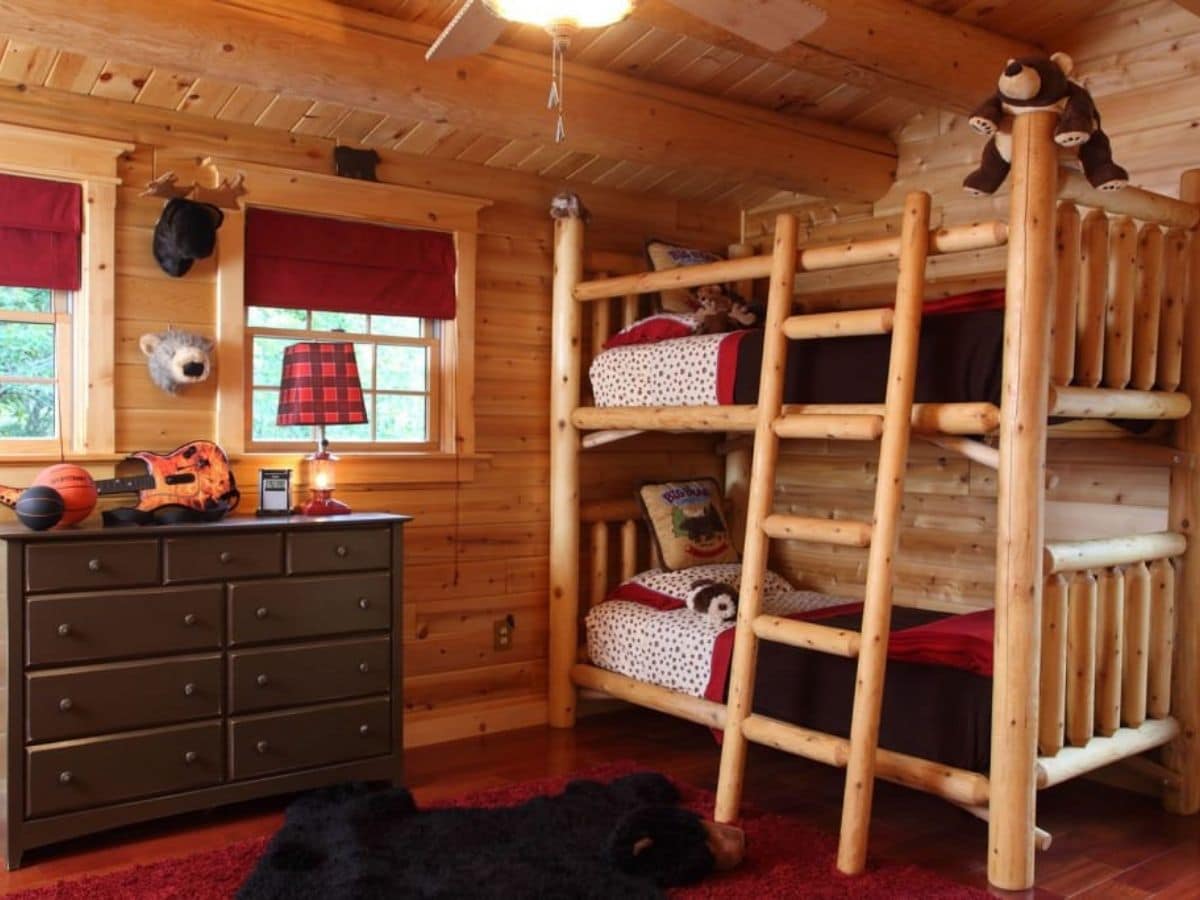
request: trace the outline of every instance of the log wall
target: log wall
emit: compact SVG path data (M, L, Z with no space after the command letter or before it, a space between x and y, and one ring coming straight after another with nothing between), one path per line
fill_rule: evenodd
M549 201L564 183L452 160L417 158L383 150L380 180L491 199L495 203L480 215L476 366L477 444L481 458L458 474L474 476L456 488L453 474L416 475L417 467L395 462L346 459L339 471L339 495L358 510L390 510L415 516L407 535L405 634L407 741L418 745L546 721L547 590L551 239ZM215 265L202 261L183 279L169 279L158 270L150 253L152 229L162 202L137 196L154 173L155 152L209 154L295 169L329 172L333 141L88 97L0 82L0 120L132 142L137 150L120 163L121 187L117 212L116 431L118 450L166 450L193 438L212 437L214 425L215 379L171 399L150 384L137 344L138 335L173 324L211 334L215 324ZM619 193L588 185L585 197L594 217L588 236L589 253L628 260L648 234L721 249L737 236L736 211ZM717 474L718 460L707 451L712 441L676 442L669 458L656 437L592 452L583 471L585 495L631 495L637 480L680 474ZM295 459L237 459L245 509L254 510L258 466L299 462ZM0 458L0 484L27 484L40 466L12 464ZM511 614L515 621L512 650L493 650L493 622ZM112 460L89 461L97 477L112 476Z

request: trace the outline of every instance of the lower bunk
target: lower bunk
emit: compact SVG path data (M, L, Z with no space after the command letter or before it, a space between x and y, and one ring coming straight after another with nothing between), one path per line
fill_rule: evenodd
M1052 606L1062 597L1061 611L1048 607L1047 638L1036 782L1039 790L1128 758L1143 776L1167 783L1177 776L1141 754L1171 742L1180 731L1170 714L1170 647L1142 624L1169 618L1174 569L1167 555L1121 568L1098 568L1049 575L1047 595ZM879 777L940 796L982 819L988 818L991 740L993 617L990 609L957 614L897 606L893 615L877 760ZM726 726L725 703L734 626L691 609L685 601L696 579L738 583L740 566L729 564L669 572L653 569L629 578L587 612L586 644L570 674L575 685L701 724L719 732ZM766 641L760 647L753 712L742 727L748 739L840 768L846 765L856 661ZM781 577L770 572L764 587L765 614L858 632L862 606L843 598L794 588ZM1034 841L1041 850L1049 846L1050 836L1038 828ZM1172 554L1178 545L1164 537L1159 553ZM1125 556L1146 554L1141 547L1127 550Z

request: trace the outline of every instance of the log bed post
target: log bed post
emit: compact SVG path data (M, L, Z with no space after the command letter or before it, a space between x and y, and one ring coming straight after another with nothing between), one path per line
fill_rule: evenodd
M584 220L573 216L555 220L555 252L553 288L550 477L549 613L551 638L549 651L548 720L552 727L569 728L575 724L576 693L570 674L578 649L580 533L579 488L580 434L571 421L572 412L580 405L581 305L574 300L574 291L582 276Z
M1171 528L1187 535L1188 543L1177 578L1176 609L1177 617L1171 710L1180 727L1178 735L1165 749L1164 760L1167 767L1180 775L1178 787L1168 787L1163 801L1167 809L1179 814L1193 814L1200 811L1200 545L1198 521L1200 514L1200 476L1193 470L1173 466L1170 516ZM1200 233L1193 229L1187 254L1187 272L1184 312L1183 352L1181 388L1194 401L1200 397ZM1176 447L1194 453L1200 450L1200 410L1194 409L1176 425ZM1191 170L1183 174L1179 198L1190 203L1200 203L1200 170Z
M995 628L988 874L990 883L1002 889L1023 890L1033 885L1041 606L1043 582L1044 484L1050 363L1050 326L1054 307L1057 152L1052 136L1057 118L1055 112L1036 112L1016 117L1013 135L1009 241L999 450Z

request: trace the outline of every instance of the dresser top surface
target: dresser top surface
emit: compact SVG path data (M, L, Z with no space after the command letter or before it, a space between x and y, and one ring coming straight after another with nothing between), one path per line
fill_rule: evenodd
M213 522L143 526L102 527L96 526L72 527L35 532L17 523L0 524L0 541L50 541L103 538L108 539L170 537L178 535L225 533L232 531L302 531L377 525L401 524L411 521L411 516L389 513L366 512L335 516L313 517L298 515L270 517L232 516Z

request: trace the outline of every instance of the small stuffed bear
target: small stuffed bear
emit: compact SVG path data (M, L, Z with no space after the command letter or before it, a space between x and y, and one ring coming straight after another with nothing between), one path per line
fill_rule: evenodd
M972 113L968 123L975 131L992 137L984 149L981 165L963 181L964 189L976 196L991 195L1001 186L1009 172L1011 156L1011 116L1042 110L1056 109L1060 111L1054 139L1061 147L1077 147L1085 175L1093 187L1105 191L1118 191L1128 184L1128 172L1113 161L1110 141L1101 128L1100 116L1089 91L1068 78L1074 66L1071 58L1062 52L1048 56L1030 56L1010 60L999 80L997 92Z
M139 340L140 349L147 358L151 380L164 391L172 395L177 394L182 385L204 382L209 376L212 369L211 355L214 345L213 340L169 327L166 331L157 334L149 333L142 335Z
M693 294L697 306L696 313L699 323L695 334L722 333L745 328L751 328L758 324L760 316L758 310L748 304L738 295L727 292L722 286L708 285L694 289Z
M698 579L692 582L691 591L686 601L687 608L706 617L715 624L722 624L734 621L737 617L738 597L736 589L727 584L707 579Z

